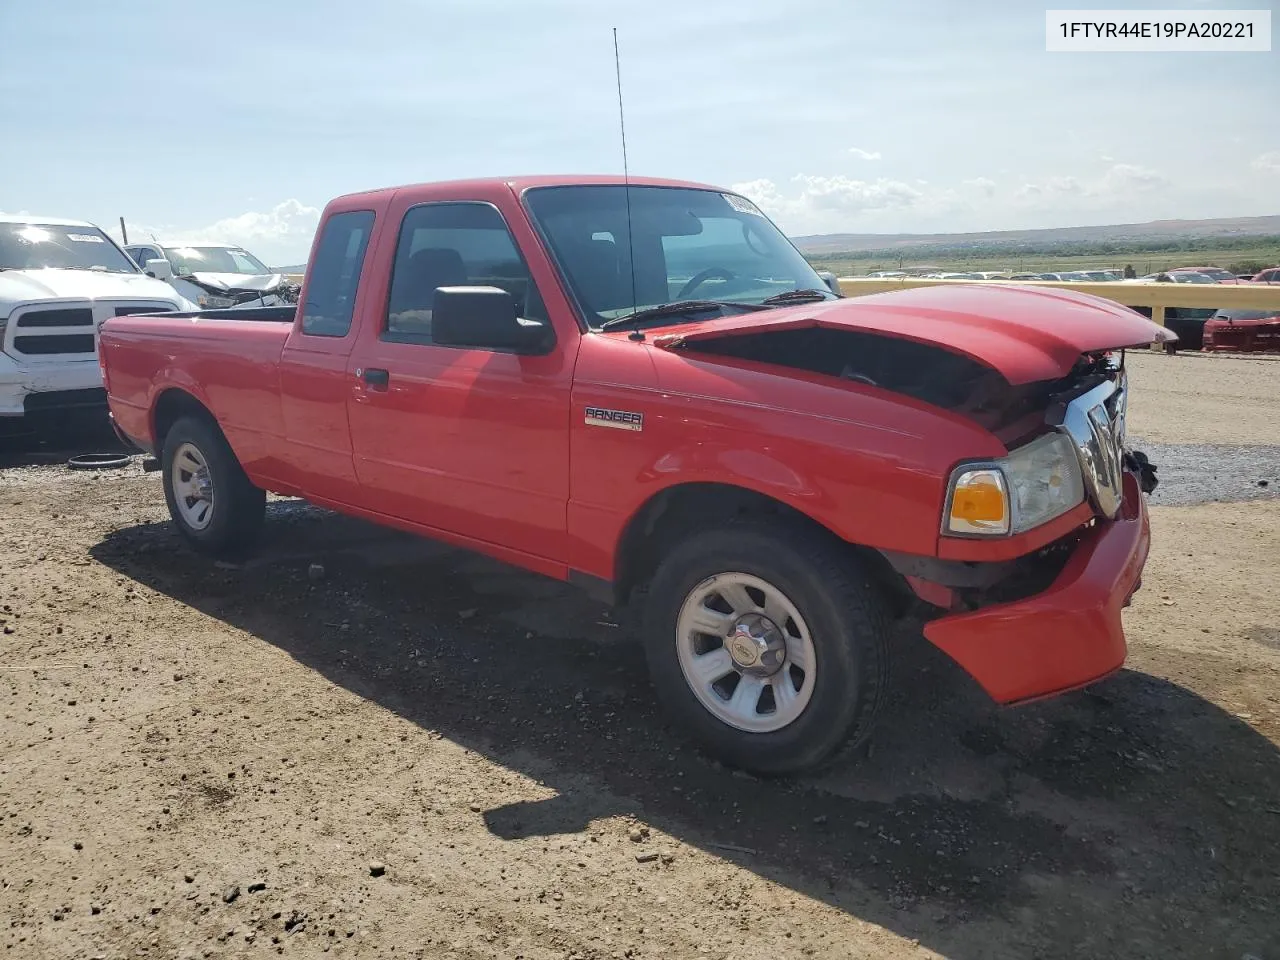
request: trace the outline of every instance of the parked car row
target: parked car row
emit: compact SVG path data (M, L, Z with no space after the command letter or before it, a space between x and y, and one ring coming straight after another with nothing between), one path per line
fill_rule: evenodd
M867 275L874 278L915 277L926 279L1027 282L1046 281L1071 282L1178 283L1210 284L1280 283L1280 266L1269 268L1251 276L1241 277L1221 267L1207 266L1189 266L1160 271L1142 277L1124 278L1122 271L1107 269L1055 272L1012 272L990 271L955 272L934 271L916 274L905 271L875 271ZM1165 325L1178 335L1177 349L1227 349L1222 343L1233 342L1242 327L1224 330L1212 344L1206 340L1206 324L1212 318L1229 327L1236 321L1225 315L1231 312L1205 308L1168 307L1165 311ZM1269 315L1259 314L1245 319L1260 330L1251 334L1251 343L1270 342ZM1152 312L1150 307L1136 307L1145 316L1150 317Z
M868 273L868 278L890 279L912 277L926 279L1083 282L1114 282L1126 280L1123 271L1112 269L1091 269L1085 270L1046 272L976 271L933 271L921 272L901 270L881 270ZM1254 275L1236 275L1221 267L1197 266L1172 268L1129 280L1173 282L1206 282L1197 278L1203 276L1214 282L1236 284L1245 282L1280 283L1280 266L1269 268Z
M97 333L104 320L112 316L295 303L298 287L238 245L223 243L163 243L150 241L123 247L89 221L49 217L0 216L0 433L29 426L29 420L99 412L105 423L106 399L98 363Z

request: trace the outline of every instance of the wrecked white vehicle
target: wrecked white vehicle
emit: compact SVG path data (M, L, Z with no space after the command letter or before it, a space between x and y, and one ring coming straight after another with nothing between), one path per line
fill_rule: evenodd
M184 297L203 309L272 306L296 303L299 287L282 274L274 272L251 253L238 245L206 241L165 243L154 241L126 245L125 249L137 264L150 276L168 283Z

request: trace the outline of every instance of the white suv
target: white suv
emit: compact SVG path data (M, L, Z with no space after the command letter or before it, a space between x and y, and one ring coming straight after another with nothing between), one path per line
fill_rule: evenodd
M129 257L99 228L88 222L55 218L0 215L0 419L21 417L39 412L84 409L107 409L97 356L97 331L103 321L112 316L197 308L168 285L143 274Z

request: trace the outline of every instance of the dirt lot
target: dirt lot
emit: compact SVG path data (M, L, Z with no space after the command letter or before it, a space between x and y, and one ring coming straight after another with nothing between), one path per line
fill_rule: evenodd
M18 453L0 473L0 716L0 939L7 955L21 958L293 956L511 958L699 957L1202 958L1280 958L1280 607L1275 568L1280 534L1280 363L1185 356L1137 356L1131 432L1156 443L1168 468L1153 510L1154 546L1143 589L1128 614L1130 669L1088 691L1017 710L997 710L908 624L901 632L900 690L869 753L815 780L766 784L709 765L662 724L643 675L641 650L603 610L556 584L281 500L273 504L265 548L244 567L215 566L182 550L164 515L158 475L128 470L83 474Z

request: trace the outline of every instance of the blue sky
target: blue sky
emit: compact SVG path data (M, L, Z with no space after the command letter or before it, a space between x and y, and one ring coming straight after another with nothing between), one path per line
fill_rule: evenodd
M620 28L631 172L739 186L790 232L934 232L1280 213L1280 52L1247 54L1049 54L1044 51L1044 3L936 0L644 0L360 0L229 0L207 3L0 0L0 83L5 149L0 152L0 209L90 219L106 227L123 214L136 231L237 240L276 264L304 260L320 208L335 194L405 182L514 173L621 171L610 27ZM1277 0L1216 4L1275 10Z

